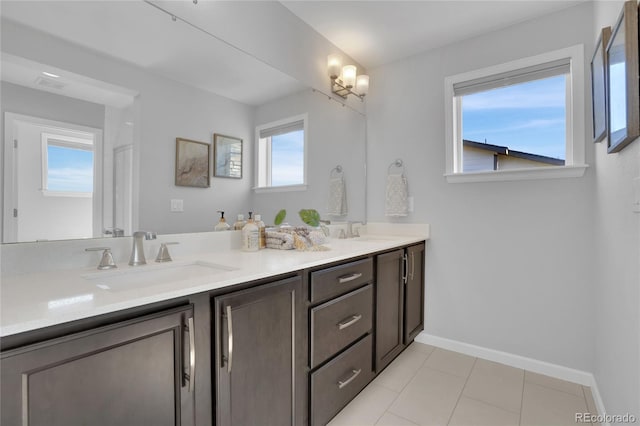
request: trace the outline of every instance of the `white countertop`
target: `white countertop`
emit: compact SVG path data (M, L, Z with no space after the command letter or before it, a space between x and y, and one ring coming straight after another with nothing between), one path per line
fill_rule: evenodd
M267 249L256 252L245 252L238 250L199 253L186 256L174 256L175 265L197 261L214 263L235 269L211 275L118 291L106 290L97 287L94 281L83 277L103 273L113 275L113 271L99 271L94 268L76 269L22 274L4 278L0 286L1 296L0 309L0 336L6 336L126 309L230 286L309 268L410 244L425 240L429 236L367 235L360 238L343 240L332 239L326 245L331 250L315 252L286 251ZM147 265L134 267L120 264L117 271L166 268L168 264L158 264L151 260Z

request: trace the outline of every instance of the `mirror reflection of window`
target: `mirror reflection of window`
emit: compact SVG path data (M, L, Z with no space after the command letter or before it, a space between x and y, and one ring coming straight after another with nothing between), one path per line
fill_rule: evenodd
M58 138L46 138L46 152L43 152L43 157L46 158L45 169L43 173L45 180L43 187L45 194L57 193L57 195L72 196L84 196L91 197L94 189L94 162L93 139L87 139L83 142L75 142Z
M300 185L305 185L305 118L296 117L275 123L271 123L260 127L258 131L259 135L258 146L258 187L262 188L269 187Z

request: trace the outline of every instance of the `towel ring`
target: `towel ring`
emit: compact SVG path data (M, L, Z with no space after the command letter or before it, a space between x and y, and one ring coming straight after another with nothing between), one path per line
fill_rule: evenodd
M337 166L333 168L330 172L330 175L333 176L334 176L334 171L336 175L343 173L343 169L341 165L337 165Z
M405 171L403 161L402 159L396 159L394 162L389 165L388 170L388 174L390 174L391 170L394 167L399 168L402 170L402 174Z

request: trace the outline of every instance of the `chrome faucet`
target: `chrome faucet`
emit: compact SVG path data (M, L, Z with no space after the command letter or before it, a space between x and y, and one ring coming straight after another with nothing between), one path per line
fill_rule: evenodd
M358 230L356 229L355 233L353 230L353 225L355 223L351 221L347 221L346 226L347 224L346 233L345 235L344 229L341 230L339 238L352 238L359 237L360 235Z
M156 239L156 232L138 231L133 233L133 245L132 250L129 261L129 265L133 266L144 265L146 264L145 254L144 253L143 238L147 240L151 240Z

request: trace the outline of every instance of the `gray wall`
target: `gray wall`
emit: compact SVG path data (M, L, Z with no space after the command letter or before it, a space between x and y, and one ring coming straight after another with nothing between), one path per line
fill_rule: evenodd
M591 372L594 364L594 259L593 204L594 172L591 167L583 178L505 182L448 184L443 176L445 171L444 78L448 76L578 44L584 44L587 71L593 44L592 23L592 4L588 3L570 9L389 64L370 71L372 86L367 102L368 126L368 214L371 221L387 221L384 215L384 184L387 167L396 157L404 160L411 194L415 197L415 211L401 222L431 223L432 234L428 246L426 270L426 333ZM586 144L587 162L593 164L593 144L589 141L577 141ZM584 111L586 123L590 123L588 103ZM591 93L587 80L583 91Z
M636 140L617 154L607 154L607 140L595 145L595 201L594 205L596 238L595 251L596 270L595 281L595 361L594 372L605 406L610 414L623 414L629 412L640 418L640 214L632 212L633 192L632 179L640 177L640 140ZM603 26L614 26L624 1L596 2L591 38L595 42Z

